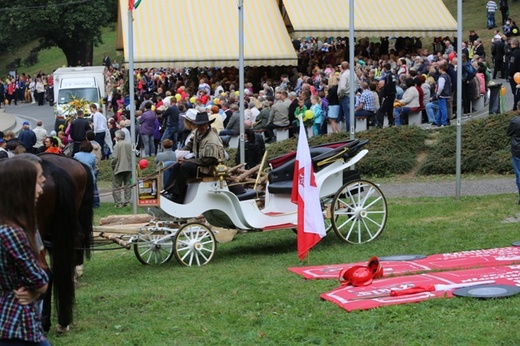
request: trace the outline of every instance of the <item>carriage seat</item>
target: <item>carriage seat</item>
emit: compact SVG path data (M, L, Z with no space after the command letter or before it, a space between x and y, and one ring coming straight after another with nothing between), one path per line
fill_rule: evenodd
M296 160L294 156L293 158L282 164L276 168L270 171L268 175L268 179L269 183L276 183L281 181L292 180L294 172L294 168ZM321 147L317 148L310 148L311 158L322 154L332 150L334 150L330 148Z
M292 194L293 184L292 178L291 180L282 181L270 184L269 183L268 190L269 192L273 194Z
M277 194L291 194L293 176L296 159L293 158L288 161L274 169L269 172L268 177L269 184L268 187L270 193ZM328 152L334 149L323 147L318 147L316 148L310 148L311 158Z
M335 148L331 151L326 152L312 158L313 165L315 173L317 172L330 163L335 161L341 158L345 160L350 158L356 155L359 151L369 140L352 140L343 145L339 146Z
M258 191L253 189L249 189L245 188L243 184L239 184L237 185L228 185L228 187L229 191L236 195L236 196L240 202L241 201L252 199L256 199L258 197L263 195L263 191Z
M339 145L333 149L325 146L310 148L314 171L317 172L330 163L340 159L338 158L345 159L355 156L359 151L369 140L353 140L343 144ZM268 187L268 191L273 194L292 194L295 159L292 159L268 173L268 179L269 183ZM349 175L344 173L343 181L346 181L352 179Z

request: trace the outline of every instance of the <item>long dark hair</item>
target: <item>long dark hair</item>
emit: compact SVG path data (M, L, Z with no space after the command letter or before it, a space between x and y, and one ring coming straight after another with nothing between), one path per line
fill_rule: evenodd
M0 161L0 186L3 196L0 200L0 223L23 229L27 235L32 249L37 259L39 250L36 245L35 235L37 226L36 223L35 188L38 174L37 163L26 160L7 159Z

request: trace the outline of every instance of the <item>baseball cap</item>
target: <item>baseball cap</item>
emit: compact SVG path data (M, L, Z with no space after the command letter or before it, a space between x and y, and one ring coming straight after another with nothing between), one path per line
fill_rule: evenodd
M23 124L23 126L30 126L30 123L28 121L24 121Z

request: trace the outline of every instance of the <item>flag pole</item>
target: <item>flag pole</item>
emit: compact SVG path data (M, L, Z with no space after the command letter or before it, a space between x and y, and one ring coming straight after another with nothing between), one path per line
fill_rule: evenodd
M129 65L128 69L129 79L130 113L131 132L132 150L135 146L136 131L135 126L135 101L134 78L134 66L133 23L133 6L134 8L133 0L129 0L128 17L128 55ZM136 154L132 151L131 159L132 173L132 182L134 185L132 188L133 214L137 214L137 200L136 161Z
M354 62L355 46L355 36L354 13L354 6L355 8L354 0L349 0L349 53L350 77L349 75L350 83L350 87L349 85L350 93L348 96L350 99L349 113L350 117L350 129L346 130L350 132L350 138L351 140L355 139L355 116L354 111L355 107L355 66Z
M244 59L244 0L238 0L239 28L239 95L239 103L240 123L240 127L239 144L238 148L240 155L240 163L245 163L245 145L244 141L245 125L244 120L245 104L244 93L245 85L244 80L245 76Z
M456 121L456 170L455 196L456 200L460 199L461 193L461 158L462 136L461 115L462 117L462 98L459 96L462 95L462 86L460 82L457 85L456 96L457 94L456 106L457 110ZM457 66L462 66L462 0L457 0ZM462 68L457 68L457 81L462 81Z

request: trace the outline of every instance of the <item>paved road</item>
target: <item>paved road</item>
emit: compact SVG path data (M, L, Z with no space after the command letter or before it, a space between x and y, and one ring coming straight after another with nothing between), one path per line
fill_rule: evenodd
M54 130L54 123L55 119L54 115L53 108L47 104L43 106L37 106L36 104L32 104L18 103L17 107L13 105L9 106L3 106L4 112L17 117L23 121L28 120L31 124L31 128L34 127L37 120L41 120L43 122L45 129L49 132ZM21 127L20 120L17 120L16 128ZM0 130L6 130L1 128L0 128Z
M379 186L386 197L431 197L456 196L456 183L454 177L453 181L432 182L417 182L381 183ZM472 179L461 179L460 196L472 196L517 193L514 174L503 178L484 178L476 180ZM377 179L372 182L378 183Z

